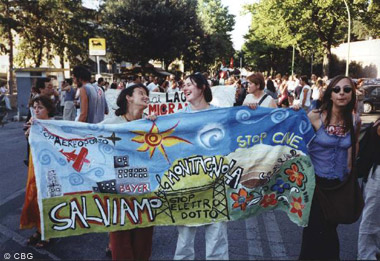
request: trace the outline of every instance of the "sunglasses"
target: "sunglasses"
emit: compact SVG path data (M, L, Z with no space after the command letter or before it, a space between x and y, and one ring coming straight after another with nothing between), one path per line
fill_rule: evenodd
M337 94L340 93L341 89L342 88L343 88L343 92L346 93L350 93L352 91L352 87L348 86L341 87L339 86L334 86L332 89L333 92Z

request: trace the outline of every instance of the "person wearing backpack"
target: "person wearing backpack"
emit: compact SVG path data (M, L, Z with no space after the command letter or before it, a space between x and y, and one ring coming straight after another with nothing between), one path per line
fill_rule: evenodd
M359 229L358 250L358 260L376 260L380 255L380 181L380 117L370 129L369 137L367 144L371 147L367 149L370 153L366 153L368 157L372 158L368 161L371 163L372 167L369 172L368 178L364 188L364 196L365 204Z
M269 95L264 92L265 84L264 78L262 74L260 73L255 73L248 76L247 79L248 84L248 88L247 92L249 93L245 98L242 105L246 105L254 109L258 106L273 108L277 108L276 104L273 98Z

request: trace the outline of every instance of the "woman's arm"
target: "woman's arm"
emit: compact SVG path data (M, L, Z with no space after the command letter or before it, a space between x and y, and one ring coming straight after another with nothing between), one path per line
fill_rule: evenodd
M315 131L316 131L321 127L320 112L315 110L308 112L308 117Z
M354 132L355 138L354 136L355 148L355 160L357 156L359 151L359 138L361 125L361 121L359 117L358 117L356 121L355 130L355 134ZM347 161L347 165L350 170L352 167L352 145L348 150Z

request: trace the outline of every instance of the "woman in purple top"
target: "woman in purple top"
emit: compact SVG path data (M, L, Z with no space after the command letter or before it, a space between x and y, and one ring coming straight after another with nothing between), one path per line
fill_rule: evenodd
M309 151L311 159L313 163L316 175L316 186L333 187L342 182L350 172L352 160L351 159L351 129L354 128L355 132L355 136L353 140L357 142L358 133L360 130L360 119L354 117L353 111L355 106L356 98L353 80L345 76L339 75L332 79L329 84L323 97L322 104L319 110L313 110L308 115L316 134L309 146ZM300 256L300 260L323 259L339 259L339 239L336 229L338 224L325 219L317 196L315 195L313 199L308 226L303 231L302 244Z

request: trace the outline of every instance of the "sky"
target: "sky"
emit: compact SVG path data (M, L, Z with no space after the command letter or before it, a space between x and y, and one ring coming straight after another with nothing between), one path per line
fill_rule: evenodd
M250 24L251 24L251 15L247 14L243 16L241 13L242 10L244 5L253 2L252 0L221 0L221 1L223 5L228 7L229 11L229 13L235 15L235 27L233 32L232 33L232 37L233 45L235 50L241 50L241 48L244 42L244 35L248 33Z
M243 16L241 13L244 4L251 3L255 1L249 0L221 0L222 4L229 8L229 13L235 15L235 25L234 30L232 33L232 37L233 45L235 50L240 50L244 42L244 35L248 33L250 22L251 24L251 15L249 14ZM84 6L91 8L96 8L99 4L99 0L84 0Z

